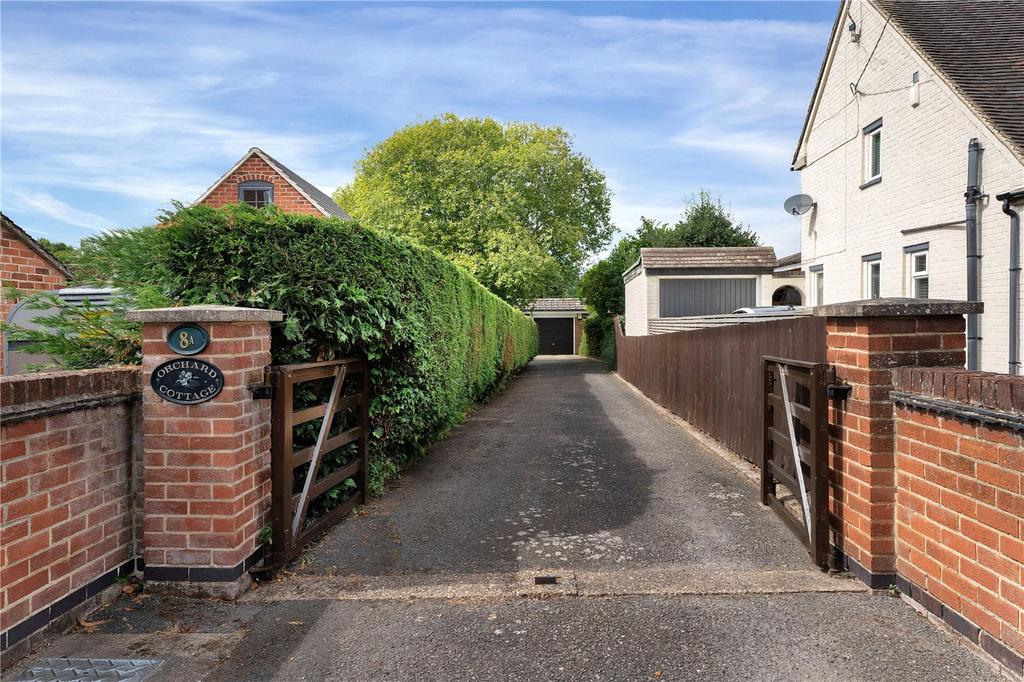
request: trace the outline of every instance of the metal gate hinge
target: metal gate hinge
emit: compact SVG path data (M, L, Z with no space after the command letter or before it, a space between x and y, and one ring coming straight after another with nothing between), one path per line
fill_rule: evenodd
M848 384L829 384L826 389L827 397L832 400L840 400L844 401L848 399L852 391L852 386Z
M248 387L254 399L259 399L263 400L268 399L272 399L273 395L272 385L267 383L258 383L256 384L250 384Z

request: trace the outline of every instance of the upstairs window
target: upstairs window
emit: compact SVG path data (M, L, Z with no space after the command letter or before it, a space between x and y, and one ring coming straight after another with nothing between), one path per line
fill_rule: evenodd
M239 184L239 202L244 203L257 208L273 204L273 186L269 183L261 181L250 181Z
M864 173L864 182L861 189L877 183L881 181L882 170L881 166L882 156L882 122L880 118L863 129L863 145L864 157L863 161Z
M880 298L880 291L881 255L878 253L863 257L862 290L862 297L865 299L875 299Z

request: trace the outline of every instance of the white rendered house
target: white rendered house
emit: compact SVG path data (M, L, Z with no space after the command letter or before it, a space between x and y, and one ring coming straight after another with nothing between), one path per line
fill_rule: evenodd
M892 0L846 0L842 1L791 167L800 172L802 192L812 197L815 207L801 217L801 263L811 306L876 297L967 299L971 293L984 303L984 313L968 321L968 367L1000 372L1019 370L1020 352L1014 365L1009 355L1020 334L1020 322L1010 323L1023 293L1019 280L1013 288L1010 212L1024 212L1024 22L1020 13L1007 15L1007 3L967 2L896 2ZM977 269L971 288L968 284L971 267Z

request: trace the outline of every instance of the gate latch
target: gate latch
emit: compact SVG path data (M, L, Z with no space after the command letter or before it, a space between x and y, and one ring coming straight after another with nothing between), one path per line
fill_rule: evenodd
M852 386L848 384L831 384L827 386L826 392L828 399L844 401L849 399L852 390Z
M260 399L262 400L271 399L273 393L271 384L265 383L259 383L255 384L250 384L248 387L254 399Z

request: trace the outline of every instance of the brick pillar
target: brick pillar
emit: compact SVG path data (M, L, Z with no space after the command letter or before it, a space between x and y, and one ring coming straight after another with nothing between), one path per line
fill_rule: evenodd
M264 369L270 362L270 322L282 320L281 312L225 306L194 306L129 312L129 319L143 322L143 356L144 506L143 531L145 579L157 586L233 598L248 585L248 568L260 559L259 533L265 522L270 499L270 401L254 399L248 386L263 382ZM160 397L151 385L154 371L168 361L203 361L220 370L224 386L214 398L196 404L177 404ZM209 332L209 346L192 356L175 353L168 340L171 331L184 324L195 324Z
M893 368L909 366L963 366L965 362L965 313L981 312L981 303L909 299L879 299L821 306L814 312L826 318L827 361L835 368L837 381L853 386L849 399L832 401L829 411L829 445L831 485L830 510L832 515L835 546L842 552L847 568L874 589L885 589L896 582L894 419L890 393L893 387Z

